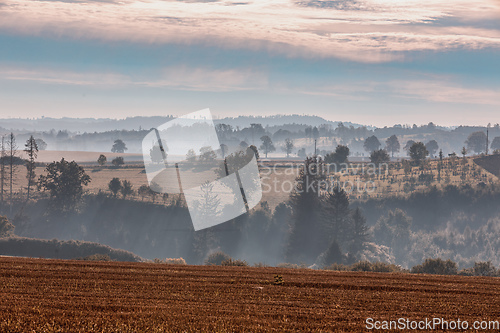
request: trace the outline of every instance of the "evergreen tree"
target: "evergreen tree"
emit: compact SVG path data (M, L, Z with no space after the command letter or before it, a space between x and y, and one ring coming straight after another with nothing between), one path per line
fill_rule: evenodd
M364 143L363 146L366 151L370 153L374 151L379 149L381 145L380 141L378 139L375 135L372 136L367 138Z
M122 183L122 186L120 190L124 200L128 195L132 195L134 192L133 187L130 181L126 180L125 179Z
M201 196L201 200L197 202L196 214L198 214L200 219L209 221L215 219L219 216L218 208L220 208L221 201L218 195L214 193L213 184L208 181L199 186L202 192ZM219 242L214 232L213 228L201 229L195 233L195 252L199 260L201 260L207 256L209 252L217 249Z
M16 160L17 158L17 146L15 137L13 133L11 132L8 137L7 141L7 145L9 164L9 200L11 204L11 209L12 207L13 191L14 177L17 170Z
M37 143L33 136L30 136L25 145L25 151L28 157L27 162L26 160L27 175L26 177L28 181L27 190L27 200L29 200L30 192L31 188L34 184L34 182L36 175L35 171L36 167L35 161L37 157L38 151L39 151Z
M328 266L334 264L341 264L343 261L343 256L342 251L337 241L335 239L330 242L330 243L328 247L324 253L322 253L320 262L324 266Z
M366 219L363 215L360 208L356 208L351 214L352 225L352 229L351 242L349 252L351 254L355 257L364 250L368 241L369 235L368 228L366 224Z
M286 261L295 263L306 262L313 263L321 252L325 249L324 242L320 242L324 237L321 226L321 215L320 192L324 186L324 164L321 158L317 157L312 157L306 159L296 179L296 184L290 196L290 205L292 209L291 224L291 228L285 253Z
M342 189L336 187L331 191L330 191L323 197L322 216L323 235L327 237L326 242L327 246L332 240L336 240L339 245L343 247L349 243L351 231L351 218L349 206L349 199L347 193Z
M4 198L4 189L6 178L6 159L7 161L6 147L5 136L1 136L0 151L0 200L3 204Z

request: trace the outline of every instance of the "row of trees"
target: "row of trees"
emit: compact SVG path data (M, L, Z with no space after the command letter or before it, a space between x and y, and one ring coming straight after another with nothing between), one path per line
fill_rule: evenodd
M26 169L26 177L27 181L26 192L26 201L28 201L34 187L40 190L47 190L52 198L56 198L61 207L72 207L82 193L82 185L87 185L90 181L90 177L86 175L84 169L78 166L76 162L68 162L63 159L59 162L50 163L46 168L46 174L36 179L36 172L37 164L36 160L38 156L40 140L30 136L24 146L25 159L20 158L15 136L12 132L7 136L2 136L0 143L0 202L4 202L5 199L4 194L8 192L10 202L12 203L17 172L19 167L24 165ZM124 164L123 157L118 157L112 160L113 165L118 166ZM107 160L106 156L100 155L97 162L103 166Z
M364 150L371 154L378 151L375 157L380 157L382 153L381 150L391 154L392 157L401 151L401 143L396 135L392 135L386 139L384 148L382 149L382 144L376 136L372 135L364 140L363 144ZM431 140L426 143L418 142L412 140L408 140L403 148L411 158L419 160L423 159L429 156L433 158L439 150L439 143L435 140ZM486 143L488 141L485 133L478 131L470 134L462 151L472 151L476 153L480 153L485 151L487 146ZM259 139L263 142L259 148L267 158L269 153L277 151L273 141L269 135L264 135ZM286 154L288 158L295 148L295 144L291 138L286 137L281 148ZM491 150L500 150L500 137L495 137L491 144ZM337 163L342 163L346 160L340 157L340 161L336 158L346 155L342 153L333 160ZM304 155L298 157L305 157L305 153L299 150L298 155ZM427 152L424 157L421 157L424 151L424 147ZM244 145L247 143L243 141L240 145ZM419 145L414 147L415 142ZM344 144L339 146L346 147ZM331 154L339 153L337 152Z
M489 144L487 136L484 132L478 131L470 134L465 142L465 146L468 151L472 151L476 153L481 153L486 151L488 147L489 147L493 150L500 150L500 137L495 137L491 143L491 147ZM385 142L385 150L394 156L394 153L398 153L401 149L401 145L397 136L392 134ZM364 149L371 154L372 152L380 149L382 145L377 137L374 135L367 138L364 142ZM439 146L436 140L431 140L424 145L431 157L434 157L439 148ZM403 149L407 151L410 156L411 153L410 149L416 141L410 140L409 139Z
M115 157L111 162L112 165L116 167L118 167L124 164L125 164L124 159L123 157L119 156L117 157ZM102 154L98 157L97 162L100 166L104 166L107 162L107 157L103 154Z
M325 162L337 164L348 163L348 158L350 155L350 150L347 146L343 145L338 145L333 153L327 154L325 157ZM425 145L421 142L413 142L409 148L409 155L416 165L420 165L421 161L427 158L429 155L428 145ZM378 166L384 163L390 162L390 157L386 149L379 149L371 152L370 157L371 162Z
M398 153L401 149L401 145L397 136L392 134L385 142L385 150L390 153L392 157L394 157L394 153ZM373 135L367 138L364 142L364 148L367 152L372 153L377 150L380 150L382 145L377 137ZM427 142L424 146L432 157L438 151L439 147L437 141L433 140ZM411 148L416 142L412 140L408 140L406 144L403 148L411 157Z

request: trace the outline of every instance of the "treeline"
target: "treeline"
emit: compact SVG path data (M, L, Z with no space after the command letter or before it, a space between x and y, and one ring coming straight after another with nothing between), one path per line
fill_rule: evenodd
M264 118L256 118L253 123L232 121L230 119L217 121L216 129L222 144L237 147L242 141L249 145L260 145L260 137L267 136L281 147L284 140L292 140L307 139L305 145L302 141L303 156L313 154L313 141L317 140L318 152L325 155L333 151L338 144L348 146L354 155L364 155L366 150L366 140L371 137L375 137L382 143L392 136L398 137L401 142L401 148L408 146L408 141L427 143L436 142L446 155L454 152L459 154L465 145L470 153L478 153L486 147L486 131L489 130L490 140L492 151L500 148L500 125L496 124L488 127L461 126L453 129L439 126L433 123L429 123L425 125L395 125L391 127L377 128L371 128L366 126L331 122L315 119L311 122L306 116L300 124L301 117L297 117L297 123L288 123L278 124L268 121ZM129 152L140 154L142 139L152 128L172 119L172 117L157 117L152 121L143 122L146 126L116 130L104 130L96 133L94 126L92 131L81 133L75 128L69 130L63 127L58 130L43 131L37 132L19 131L15 133L20 141L24 141L32 135L45 142L50 150L109 151L114 140L123 140L129 148ZM478 148L478 144L471 141L470 145L466 143L474 133L484 133L484 138L475 136L482 148ZM283 122L291 121L289 117L284 116L280 118ZM404 153L398 147L398 153ZM368 154L375 150L371 149Z
M500 268L498 269L489 261L476 262L470 267L459 269L459 266L452 260L444 260L440 258L428 258L420 264L415 265L410 269L406 269L398 265L382 262L359 261L349 265L343 264L333 264L328 266L318 267L312 267L315 269L338 271L388 273L402 273L423 274L446 275L477 276L500 277ZM246 261L232 258L228 255L222 252L215 252L208 257L204 264L207 265L233 266L250 266ZM285 263L281 263L275 266L279 268L298 269L304 269L311 268L304 265ZM154 260L158 263L179 264L185 264L182 258L178 259L167 259L166 261ZM259 268L266 267L272 267L261 263L256 263L251 266Z
M390 211L403 210L412 220L412 230L417 231L436 231L447 226L449 222L453 220L453 226L461 231L467 227L476 228L486 224L490 220L500 216L500 185L496 183L484 184L473 186L469 184L444 186L440 189L432 185L428 190L414 192L406 196L389 196L382 198L371 198L361 201L357 201L354 205L361 208L367 217L368 225L374 226L379 219Z

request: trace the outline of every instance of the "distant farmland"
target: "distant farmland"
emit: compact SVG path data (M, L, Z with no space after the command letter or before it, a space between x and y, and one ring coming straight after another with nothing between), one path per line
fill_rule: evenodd
M178 266L162 264L70 261L10 258L0 258L0 331L5 332L209 332L364 332L366 319L370 317L376 320L396 320L400 318L419 320L435 317L447 320L466 320L471 325L476 320L497 320L500 312L500 280L496 278L377 273L339 272L300 269L203 266ZM274 285L275 274L281 274L284 285Z
M415 166L405 171L401 162L391 162L388 173L367 178L360 174L367 162L352 162L348 171L336 174L332 173L330 179L338 182L349 191L351 184L362 188L365 184L369 190L365 193L355 188L351 194L351 199L361 199L370 197L407 196L410 192L424 190L435 184L438 188L450 185L458 185L469 184L474 186L482 182L487 183L498 182L499 156L489 156L484 158L468 157L464 159L460 157L444 159L440 182L438 182L438 159L428 160L424 168ZM108 184L113 177L130 181L135 191L142 185L147 185L147 177L145 173L141 155L131 154L103 153L109 158L105 167L97 166L96 160L101 153L94 152L41 151L38 160L46 163L64 157L68 160L75 160L83 166L93 180L85 190L94 194L100 191L108 192ZM264 168L260 167L263 186L263 201L267 201L271 208L287 200L302 161L271 160L261 161ZM14 191L26 191L26 169L19 165L14 184ZM117 168L111 166L111 160L118 156L125 156L125 165ZM431 175L434 179L430 182L420 181L419 176L423 173ZM152 200L151 196L143 198L136 194L130 197L139 200ZM44 167L40 166L36 169L37 176L44 173ZM161 203L160 195L155 199Z

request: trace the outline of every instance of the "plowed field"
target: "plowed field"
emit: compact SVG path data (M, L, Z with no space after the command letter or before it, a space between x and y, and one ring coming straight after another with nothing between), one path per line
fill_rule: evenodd
M447 277L403 274L340 272L270 268L255 268L200 266L175 266L162 264L70 261L14 258L0 258L0 332L267 332L308 331L321 332L365 332L366 319L370 317L376 320L396 320L403 317L412 320L437 317L449 320L468 320L470 325L477 320L500 320L500 278ZM274 285L275 274L282 274L284 285Z

